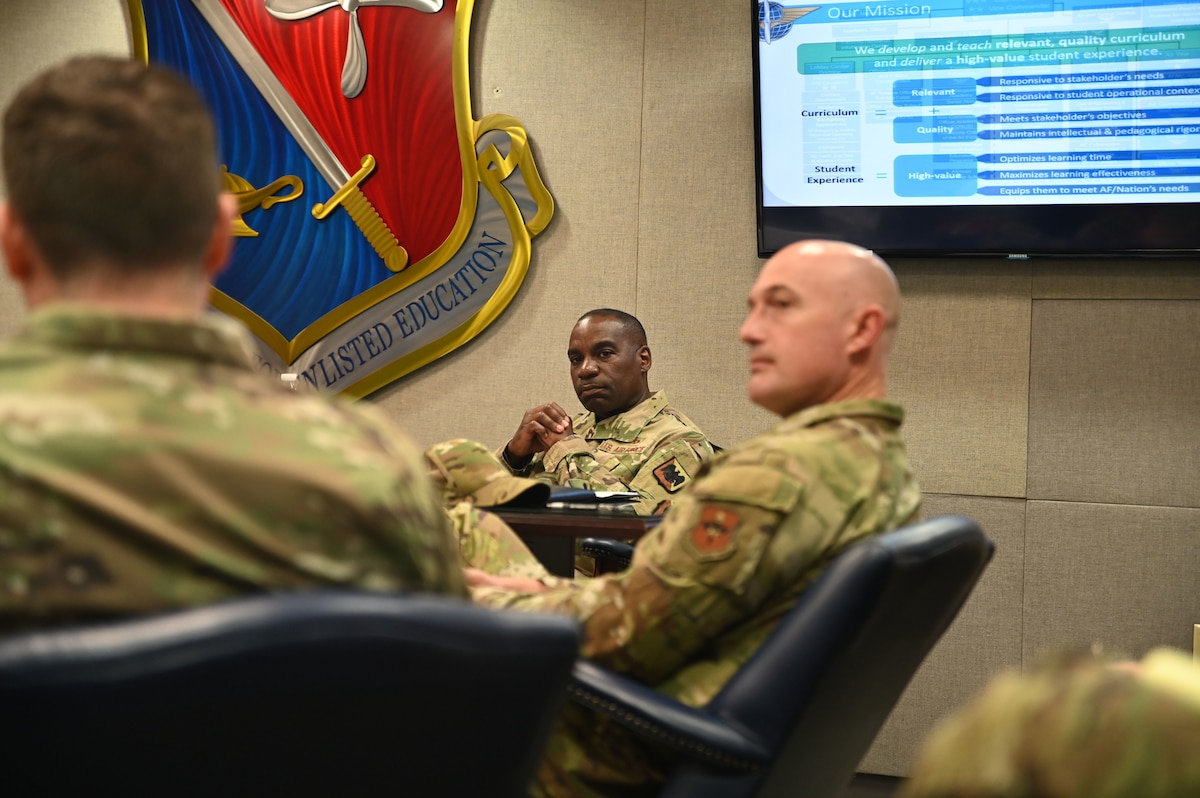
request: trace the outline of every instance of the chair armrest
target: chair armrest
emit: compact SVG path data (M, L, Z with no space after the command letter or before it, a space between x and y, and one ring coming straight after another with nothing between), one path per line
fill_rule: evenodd
M580 549L581 553L595 558L600 566L601 572L618 571L628 568L631 563L634 549L633 545L620 541L602 538L583 538L580 542Z
M632 680L587 661L576 662L567 696L573 701L611 719L640 736L660 744L695 761L734 771L756 771L767 763L770 755L766 747L750 733L724 722L715 716L690 707Z

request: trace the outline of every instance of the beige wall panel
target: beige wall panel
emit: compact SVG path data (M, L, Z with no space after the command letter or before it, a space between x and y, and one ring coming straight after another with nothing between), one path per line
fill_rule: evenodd
M748 372L745 349L738 339L747 294L761 263L756 251L751 32L747 4L741 0L722 0L706 5L702 14L683 1L646 4L646 56L639 236L638 313L653 335L654 385L665 387L675 403L721 445L729 446L767 428L775 419L751 404L744 394Z
M859 768L863 772L890 775L907 775L920 742L939 719L972 697L996 671L1019 666L1021 661L1021 621L1025 501L926 494L921 517L926 518L947 514L961 514L975 519L996 545L995 555L961 613L917 673Z
M1192 507L1200 505L1200 334L1200 301L1131 300L1086 302L1039 300L1033 306L1031 347L1029 497L1033 499Z
M20 87L38 72L70 56L95 53L126 54L130 52L130 39L124 0L82 3L77 0L43 0L29 3L6 2L3 6L3 21L0 26L0 108L6 107ZM0 337L11 334L25 315L18 288L0 268ZM6 194L0 177L0 198Z
M891 393L907 407L905 434L916 472L925 492L969 495L1024 497L1026 478L1027 408L1030 295L1029 264L986 260L919 261L898 259L893 263L903 294L900 333L892 361Z
M505 112L522 121L533 141L541 174L556 201L555 216L546 232L534 240L532 267L520 292L503 316L475 341L395 385L376 393L371 399L423 444L460 435L499 444L514 431L525 409L553 399L572 412L580 409L570 384L565 353L569 331L580 314L594 307L610 305L635 312L638 264L636 240L642 71L642 0L595 5L548 2L494 2L478 4L474 36L475 54L476 116Z
M91 0L85 3L78 0L40 0L36 2L16 2L9 0L3 3L3 22L0 26L0 52L5 68L0 71L0 106L6 106L18 88L36 73L70 56L88 54L112 54L125 55L131 52L125 0Z
M1029 665L1050 651L1101 643L1108 651L1138 657L1154 646L1167 645L1190 651L1193 624L1200 621L1200 510L1173 508L1029 501L1027 516L1024 607L1024 662Z
M1033 271L1033 298L1038 299L1200 299L1200 258L1186 258L1182 259L1098 260L1036 262Z

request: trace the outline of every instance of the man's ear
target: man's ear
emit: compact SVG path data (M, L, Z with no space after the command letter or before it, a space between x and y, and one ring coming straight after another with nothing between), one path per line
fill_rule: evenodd
M27 308L32 310L61 296L62 286L42 255L28 229L9 203L0 203L0 252L3 256L7 272L18 285Z
M28 233L13 212L8 202L0 202L0 251L3 255L7 272L18 284L25 286L31 278L34 266Z
M224 270L228 262L233 243L232 228L233 222L237 215L237 198L227 192L222 192L218 197L217 212L212 232L202 265L205 276L210 283Z
M643 374L649 371L652 363L652 356L650 348L646 345L643 345L639 351L640 369Z
M854 317L852 330L847 343L847 354L854 356L870 349L879 339L884 329L885 319L883 308L875 303L860 308Z

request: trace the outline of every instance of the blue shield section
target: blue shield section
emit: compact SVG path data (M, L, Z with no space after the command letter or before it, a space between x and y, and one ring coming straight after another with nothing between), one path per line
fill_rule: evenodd
M312 204L327 200L333 191L190 0L157 0L143 4L150 60L173 67L188 77L209 103L218 121L219 152L228 170L259 189L284 176L296 176L303 182L303 193L297 199L247 211L243 219L259 236L238 238L229 268L214 285L290 340L316 320L392 275L347 214L335 213L318 223L311 215Z

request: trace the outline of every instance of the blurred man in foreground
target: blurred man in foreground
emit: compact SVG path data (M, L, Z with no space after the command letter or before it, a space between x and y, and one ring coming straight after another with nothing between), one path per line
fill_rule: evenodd
M418 453L384 422L364 410L291 391L253 371L242 329L227 318L205 316L210 280L226 264L235 202L220 192L213 127L203 102L183 79L169 72L125 59L93 57L71 60L38 76L20 91L4 115L2 163L9 199L0 209L0 247L31 312L15 339L0 349L0 631L181 607L255 591L338 585L384 590L412 589L466 594L448 519Z
M585 630L584 655L604 665L628 674L689 705L704 705L757 649L782 616L837 552L854 542L910 522L918 511L920 496L899 433L903 409L886 399L887 363L899 319L899 291L890 269L872 253L841 242L809 241L786 247L765 264L752 290L740 338L749 346L751 400L784 418L775 428L734 448L702 468L692 487L677 496L660 525L639 542L629 570L584 581L561 580L539 571L529 552L514 538L484 541L469 531L461 541L475 600L490 606L565 613L581 619ZM653 793L663 771L655 753L622 729L572 705L564 713L538 777L537 794L560 796Z
M977 699L942 722L924 743L913 773L900 792L904 798L1179 798L1200 795L1200 668L1180 652L1158 648L1141 663L1110 664L1091 657L1060 658L1025 674L1014 670L995 677Z

